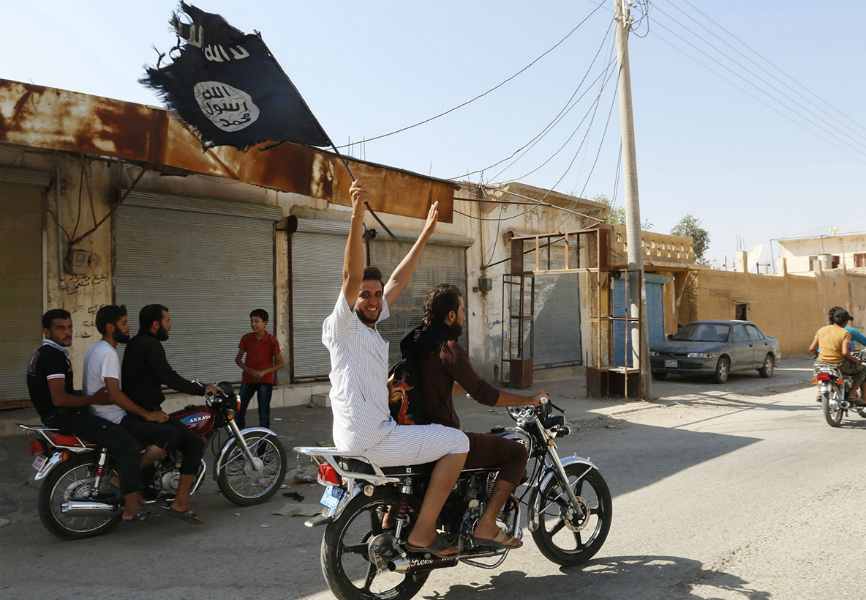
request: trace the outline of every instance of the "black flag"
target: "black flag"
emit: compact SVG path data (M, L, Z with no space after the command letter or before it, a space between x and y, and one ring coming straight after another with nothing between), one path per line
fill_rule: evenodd
M245 34L227 23L220 15L207 13L181 1L180 10L192 20L190 24L180 22L179 14L175 14L171 22L179 37L178 54L170 64L147 69L147 75L141 82L157 90L171 109L198 132L205 146L230 145L242 150L263 142L289 142L313 146L330 146L331 142L292 83L271 54L259 35Z

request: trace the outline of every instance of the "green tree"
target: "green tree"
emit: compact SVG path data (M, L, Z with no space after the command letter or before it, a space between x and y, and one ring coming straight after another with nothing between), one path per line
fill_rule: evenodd
M626 222L625 221L625 208L621 206L619 207L611 208L610 212L604 217L603 222L612 225L616 225L625 226ZM599 194L591 199L596 202L611 206L611 200L604 194ZM647 219L645 219L641 228L645 231L651 231L655 226Z
M701 225L702 221L696 218L693 214L689 213L681 219L681 220L670 232L671 235L691 237L693 240L693 244L696 261L701 264L706 264L707 262L704 256L710 241L710 235Z

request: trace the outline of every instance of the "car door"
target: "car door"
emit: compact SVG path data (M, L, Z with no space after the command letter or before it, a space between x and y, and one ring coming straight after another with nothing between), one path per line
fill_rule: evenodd
M749 323L745 326L752 349L753 368L759 368L763 366L764 359L768 353L772 348L770 343L754 324Z
M744 325L736 322L733 326L730 348L731 362L731 370L744 370L750 368L753 361L753 349L748 334Z

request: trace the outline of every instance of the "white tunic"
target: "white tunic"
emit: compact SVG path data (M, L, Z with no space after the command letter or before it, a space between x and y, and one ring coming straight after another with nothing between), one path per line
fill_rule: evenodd
M360 453L377 445L397 426L389 411L387 382L388 376L388 355L389 343L385 341L375 327L369 327L360 320L341 291L333 312L323 323L322 342L330 351L331 365L330 380L332 385L330 396L333 413L333 439L336 447L348 453ZM376 324L387 318L390 314L386 299L382 297L382 309Z

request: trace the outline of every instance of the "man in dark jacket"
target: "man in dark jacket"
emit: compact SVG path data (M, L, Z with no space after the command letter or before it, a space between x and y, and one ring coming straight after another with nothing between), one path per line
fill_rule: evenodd
M475 372L465 350L457 343L465 321L464 302L458 287L447 284L440 284L428 292L425 305L424 326L411 349L420 363L421 377L421 393L426 421L460 429L460 422L453 405L452 391L455 380L474 400L486 405L499 407L539 405L541 397L547 394L542 390L530 398L495 389ZM499 474L486 507L473 532L473 541L481 546L520 548L522 542L502 532L495 521L507 499L519 484L528 458L527 451L522 444L496 435L465 432L471 444L463 469L500 466Z
M165 386L185 394L202 396L206 393L216 393L219 389L214 385L203 386L185 379L176 373L169 364L161 342L168 339L171 325L168 309L158 303L142 307L139 316L140 331L127 345L122 365L122 391L131 400L148 411L158 411L165 397L160 386ZM176 447L182 454L178 492L169 509L169 515L197 525L203 522L190 506L189 495L204 452L204 440L176 418L170 417L165 424L146 423L148 431L132 431L142 444L150 442L141 439L158 427L171 427L177 430L179 437Z

